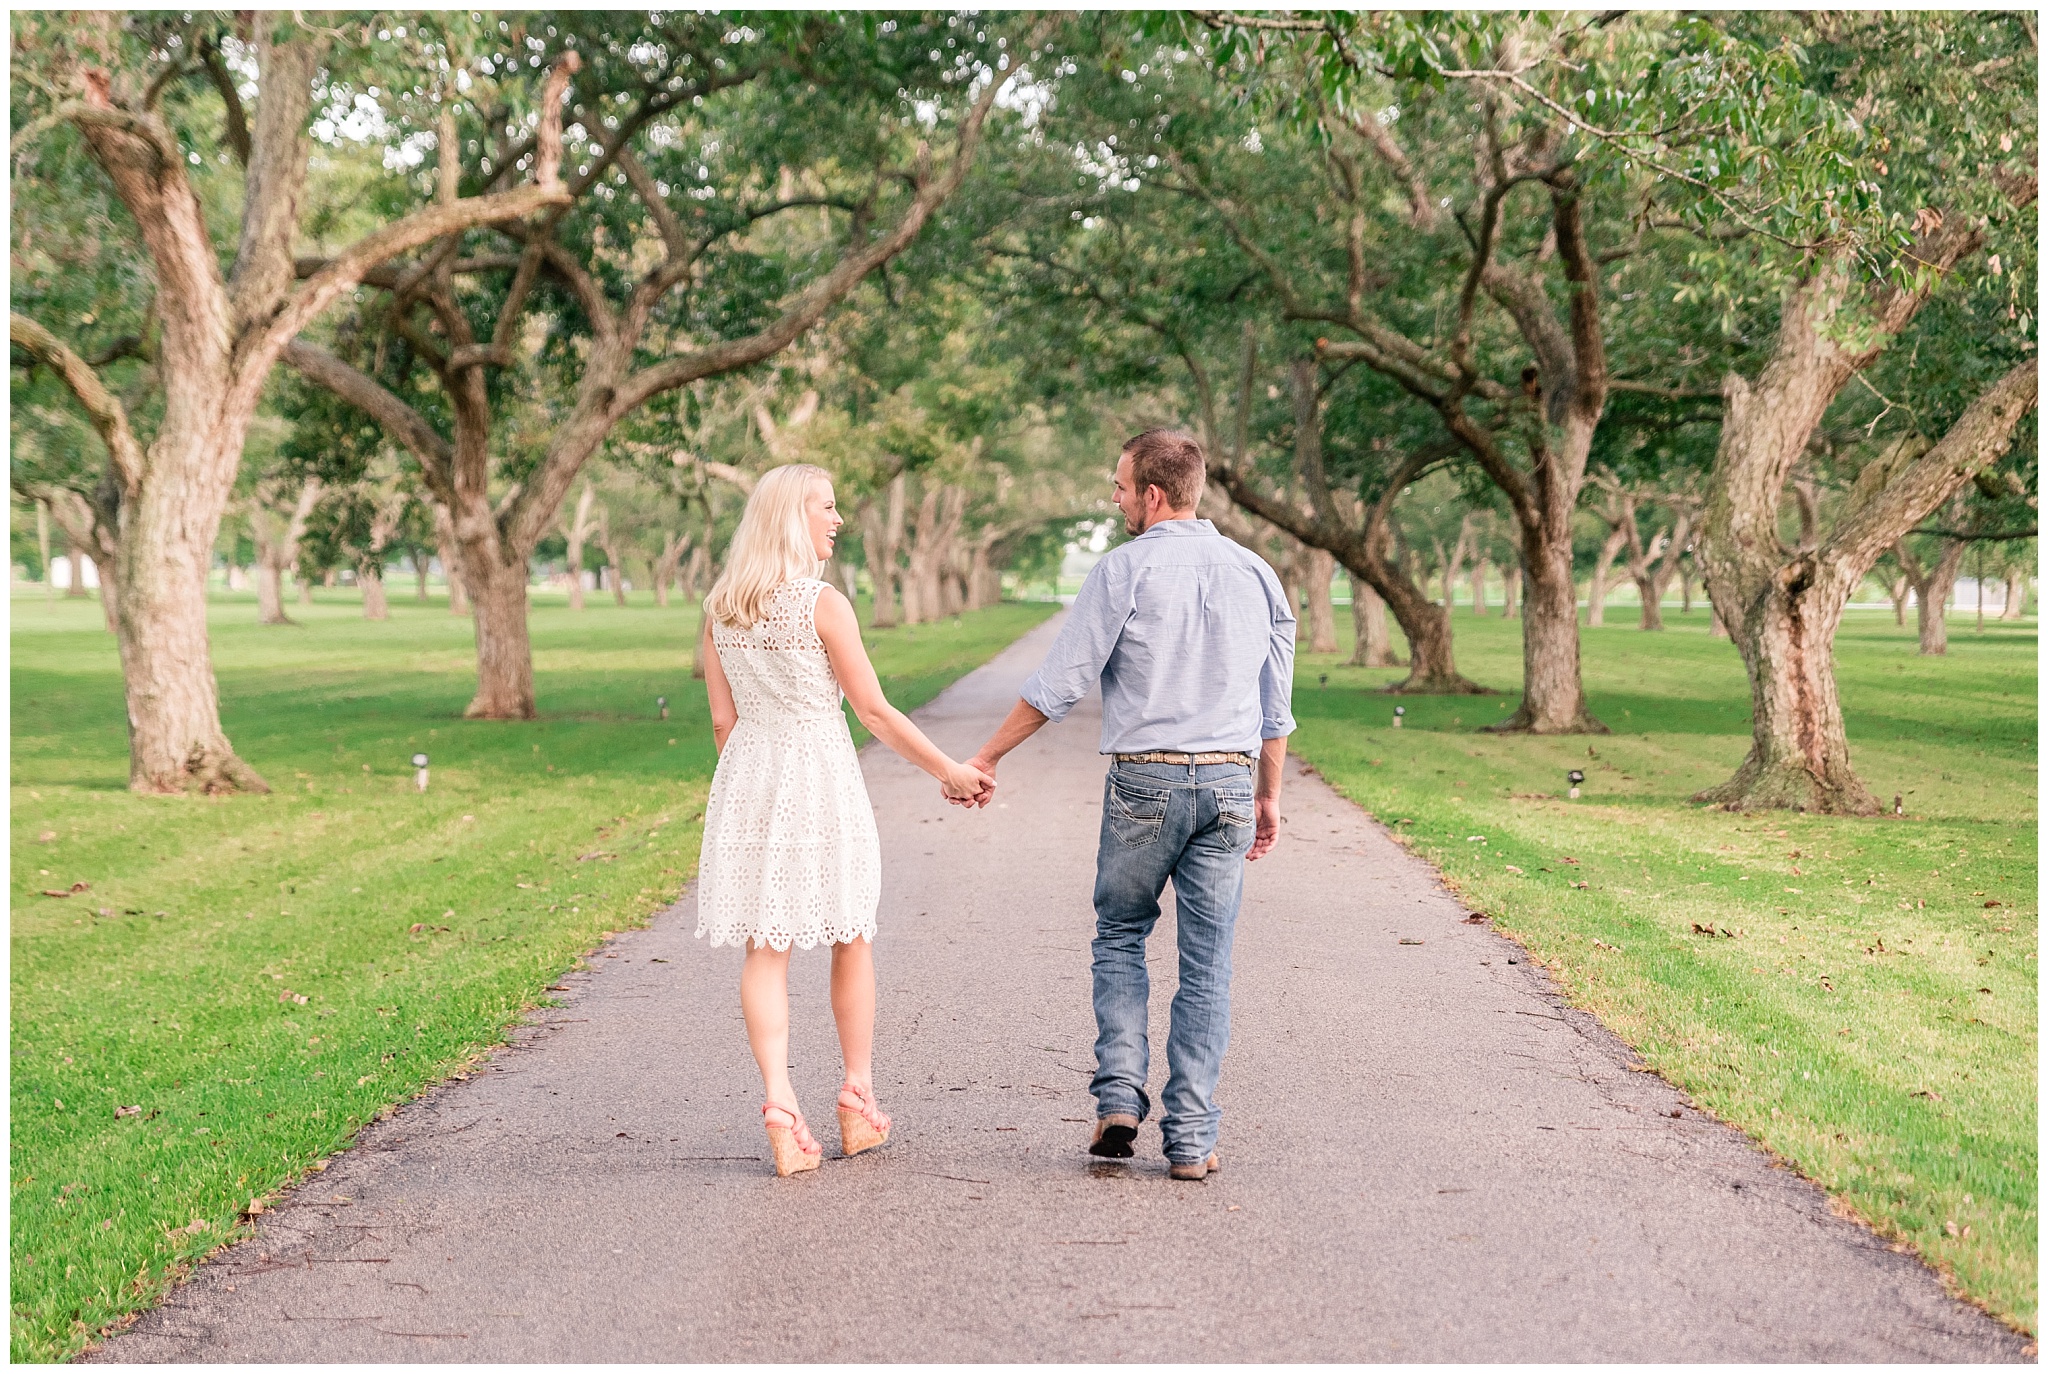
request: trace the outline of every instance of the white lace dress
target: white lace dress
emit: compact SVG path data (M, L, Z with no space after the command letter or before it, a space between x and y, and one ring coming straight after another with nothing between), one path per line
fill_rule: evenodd
M796 578L772 592L766 616L749 630L714 624L714 645L739 715L716 766L706 811L698 889L699 935L714 945L764 945L780 950L874 938L880 891L880 849L870 800L841 706L842 695L814 623L814 604L827 583Z

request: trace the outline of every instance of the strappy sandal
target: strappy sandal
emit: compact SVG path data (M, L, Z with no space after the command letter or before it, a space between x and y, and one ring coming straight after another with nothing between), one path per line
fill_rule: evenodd
M837 1111L841 1130L843 1155L852 1156L885 1143L891 1130L891 1119L877 1107L872 1090L863 1090L850 1083L842 1085ZM843 1100L848 1094L855 1097L859 1106L848 1107Z
M822 1162L822 1148L811 1134L800 1111L771 1103L763 1103L762 1110L769 1144L778 1176L785 1177L819 1168ZM790 1120L788 1125L779 1125L767 1117L770 1112L779 1113Z

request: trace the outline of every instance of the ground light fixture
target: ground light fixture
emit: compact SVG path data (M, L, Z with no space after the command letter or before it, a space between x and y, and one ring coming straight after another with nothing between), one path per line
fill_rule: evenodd
M429 778L428 766L429 756L425 753L421 752L413 754L411 761L416 770L416 784L417 790L423 793L427 790Z
M1582 770L1573 769L1568 771L1567 778L1569 785L1568 796L1572 799L1578 799L1580 795L1580 788L1585 779L1585 775Z
M1402 728L1405 715L1405 707L1401 706L1396 706L1394 710L1394 716L1392 722L1392 728Z
M657 705L660 719L666 721L669 717L668 703L666 696L657 696Z

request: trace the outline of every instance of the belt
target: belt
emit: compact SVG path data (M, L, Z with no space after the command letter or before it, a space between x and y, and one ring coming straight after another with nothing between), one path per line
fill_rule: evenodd
M1181 765L1239 764L1248 767L1255 767L1258 761L1250 753L1229 751L1194 753L1163 751L1152 751L1141 753L1113 755L1118 763L1159 763Z

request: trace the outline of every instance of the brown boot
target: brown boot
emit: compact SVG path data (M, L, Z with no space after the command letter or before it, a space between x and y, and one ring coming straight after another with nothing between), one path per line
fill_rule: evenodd
M1094 1156L1110 1159L1129 1159L1134 1155L1133 1143L1139 1127L1139 1120L1135 1115L1124 1113L1109 1113L1098 1118L1088 1152Z
M1220 1156L1213 1151L1205 1161L1185 1163L1179 1162L1171 1163L1169 1173L1170 1179L1188 1181L1202 1181L1209 1174L1220 1170Z

